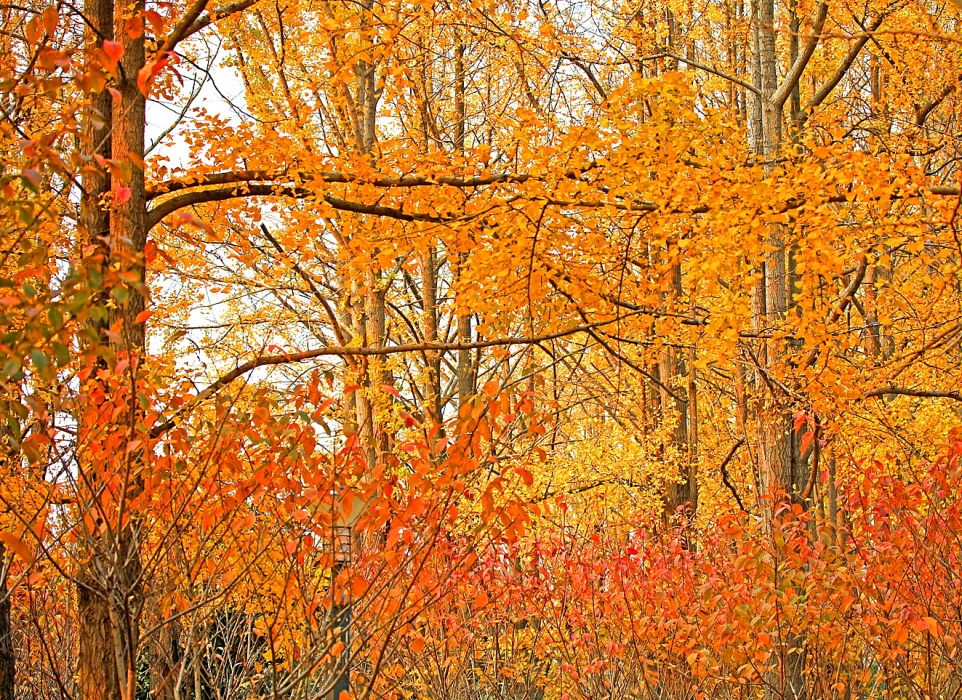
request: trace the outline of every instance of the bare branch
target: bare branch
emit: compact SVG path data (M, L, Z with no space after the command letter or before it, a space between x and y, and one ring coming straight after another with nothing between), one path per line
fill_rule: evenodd
M444 352L516 345L533 345L581 333L590 333L597 328L617 323L641 312L630 312L611 319L571 327L551 333L533 337L513 337L484 340L467 343L416 343L379 347L361 346L355 347L333 346L292 353L259 356L244 363L222 376L200 392L186 407L176 412L173 417L153 428L150 435L158 437L174 427L176 418L192 407L214 395L233 382L259 367L293 364L326 357L382 356L430 351Z
M584 73L603 100L608 100L608 93L598 80L590 66L584 62L578 57L572 54L566 52L562 52L561 57L567 60L578 68Z
M923 127L931 113L951 94L955 91L959 80L962 80L962 75L956 77L956 82L950 83L944 87L937 97L925 104L916 108L915 124L919 127Z
M200 31L210 25L220 20L243 11L254 5L259 0L237 0L237 1L208 12L194 21L182 34L176 41L180 41Z
M799 118L799 123L804 123L813 109L821 105L847 73L855 61L864 46L871 38L871 33L878 29L887 15L883 13L874 19L865 32L857 39L839 65L835 72L820 88L806 105Z
M197 20L206 7L208 0L194 0L193 3L178 23L176 27L169 33L159 50L162 53L170 51L188 34L190 28Z
M866 254L861 254L857 265L853 273L852 278L843 293L839 301L826 318L826 325L834 323L843 315L853 301L858 290L864 280L867 271L868 263ZM803 366L812 366L818 358L818 347L812 349L804 361Z
M614 478L601 479L583 484L567 489L550 492L534 498L529 501L529 503L540 503L560 495L564 495L569 496L587 492L604 486L613 485L619 485L628 488L642 489L650 487L650 484L644 483L625 477L612 477Z
M350 343L350 338L346 337L343 329L328 299L318 288L313 278L295 261L291 260L292 267L305 282L313 295L321 304L325 311L332 326L333 331L337 340L343 347ZM259 226L264 236L280 254L286 255L284 249L263 223Z
M382 217L411 222L418 221L436 223L453 222L464 217L447 217L417 212L405 212L399 208L356 202L329 195L322 195L301 186L257 183L236 187L186 191L164 200L149 210L147 228L152 228L165 218L178 210L189 206L252 196L273 196L297 199L307 199L316 198L336 210Z
M706 65L685 57L667 51L663 51L656 54L646 56L639 60L642 62L662 58L670 58L684 63L692 67L711 74L733 83L751 92L756 95L760 94L758 88L751 84L735 76L731 75L711 66Z
M787 100L800 80L804 71L816 49L821 37L822 30L828 15L828 5L822 1L819 6L812 33L802 52L798 56L788 72L783 82L772 96L771 101L776 107L781 108Z
M891 395L896 395L925 398L945 398L962 402L962 394L958 391L926 390L895 386L888 386L869 391L862 396L865 398L879 398Z
M228 184L262 183L293 184L303 185L310 182L321 182L329 184L345 184L359 182L372 185L379 188L409 188L433 186L443 186L459 188L479 187L503 183L519 184L529 181L545 181L528 173L498 173L481 176L441 176L435 177L411 175L378 177L370 181L355 175L331 171L312 171L283 169L275 171L257 170L230 171L193 176L166 181L147 188L148 199L181 190ZM600 166L592 163L584 168L568 170L562 177L570 179L578 179L585 173Z
M353 176L334 172L323 172L315 174L300 173L296 178L285 177L285 172L239 171L214 173L199 177L164 182L148 191L149 199L172 193L179 193L163 199L152 207L148 214L148 227L152 228L169 215L184 207L251 196L270 196L323 201L336 210L413 222L447 223L465 220L466 216L446 216L421 212L405 212L403 208L358 202L314 191L303 184L314 181L336 184L360 181ZM534 194L530 198L554 207L577 209L608 209L626 212L655 212L692 215L708 213L713 209L706 204L669 207L647 200L626 200L618 198L586 199L563 199ZM377 187L396 188L432 186L479 187L503 183L522 183L536 178L532 175L521 173L503 173L486 176L468 177L443 176L439 177L405 176L377 178L371 182ZM890 199L904 199L924 194L959 196L958 188L947 186L930 186L920 190L912 190L890 195ZM794 210L804 205L807 200L803 198L792 198L785 201L778 213ZM853 201L843 193L826 198L826 203L841 204ZM569 170L564 176L574 178L587 170ZM515 199L525 199L520 195Z
M743 437L737 441L730 449L728 453L721 463L720 468L720 472L723 483L733 496L740 509L744 512L748 512L743 503L730 477L727 467L740 447L744 444L745 440Z

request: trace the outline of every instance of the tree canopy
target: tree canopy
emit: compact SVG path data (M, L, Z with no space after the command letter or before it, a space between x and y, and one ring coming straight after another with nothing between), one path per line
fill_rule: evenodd
M158 699L205 698L465 699L954 697L959 693L962 353L959 16L954 4L877 0L639 0L632 2L496 0L172 0L31 0L0 6L0 601L0 698Z

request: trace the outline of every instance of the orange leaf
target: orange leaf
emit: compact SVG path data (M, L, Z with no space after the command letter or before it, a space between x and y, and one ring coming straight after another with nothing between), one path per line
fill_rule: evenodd
M144 18L140 15L136 15L136 16L129 18L126 23L126 33L129 38L136 39L143 36L145 27L144 22Z
M154 10L150 9L143 14L145 18L150 25L156 35L160 35L164 33L166 21L164 17Z
M110 40L106 40L103 44L103 50L112 67L116 66L123 54L124 50L123 44L121 42Z
M53 35L59 22L59 14L57 8L53 6L49 6L42 12L42 22L48 35Z
M534 479L532 473L526 469L520 468L516 468L515 471L521 478L525 485L530 486L534 483Z
M8 547L12 552L16 554L28 564L32 563L34 559L33 555L29 547L18 537L8 532L0 532L0 541Z
M137 80L137 84L139 89L145 96L149 94L152 82L159 73L170 63L171 59L169 54L165 54L152 61L149 62L138 71Z

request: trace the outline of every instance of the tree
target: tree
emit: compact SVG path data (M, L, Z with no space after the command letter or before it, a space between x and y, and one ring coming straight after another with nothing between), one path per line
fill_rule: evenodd
M605 692L597 651L564 649L565 665L550 664L538 645L569 626L623 645L642 643L623 619L672 600L654 584L622 605L606 595L617 572L590 551L558 563L559 590L545 573L495 591L490 580L539 557L542 537L573 548L576 536L551 530L560 518L612 557L642 529L685 565L660 560L666 576L682 571L720 597L738 565L723 554L731 546L749 559L760 585L741 579L730 600L764 609L758 629L771 643L724 663L773 698L825 694L821 628L809 615L832 584L827 561L809 553L824 538L843 553L862 511L841 494L847 478L886 451L905 475L935 460L959 399L955 117L956 89L928 77L955 59L954 16L933 10L930 33L919 34L917 8L883 3L850 10L800 2L584 7L520 3L339 3L132 5L90 0L82 9L41 5L4 9L4 261L3 468L14 476L2 490L5 593L0 606L0 642L42 619L26 593L76 583L77 696L131 698L139 691L172 698L189 687L321 693L339 673L333 595L349 590L356 604L350 653L361 698L415 667L449 692ZM681 613L650 622L671 627L685 653L659 641L636 667L614 669L607 682L638 692L669 692L665 669L681 669L687 690L724 686L721 670ZM482 681L470 682L423 658L440 636L418 633L467 609L485 665ZM358 493L370 504L353 566L335 571L328 542L336 513ZM269 651L245 654L218 638L225 620L248 622ZM197 97L233 76L245 91L221 113L203 107ZM567 616L573 600L596 600L616 617L590 623ZM704 622L719 612L692 586L678 609ZM0 643L0 686L10 695L10 646ZM61 693L75 692L61 663L45 652ZM168 106L173 122L159 127L148 114L152 104ZM514 606L501 612L473 602L503 594ZM758 533L739 520L742 510L762 518ZM512 652L489 642L511 633Z

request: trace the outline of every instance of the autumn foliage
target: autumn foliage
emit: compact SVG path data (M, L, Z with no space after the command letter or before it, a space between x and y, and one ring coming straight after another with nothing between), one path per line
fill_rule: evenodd
M450 584L451 593L421 622L381 684L387 696L395 684L411 695L436 698L475 697L474 692L512 698L628 696L638 692L655 697L752 697L760 693L785 693L777 669L791 639L805 639L806 671L812 694L818 697L949 697L959 688L958 641L960 632L959 527L962 445L954 440L946 455L929 466L912 488L886 474L885 464L875 463L840 487L850 520L842 529L818 528L799 506L780 505L774 525L765 526L744 514L726 516L692 542L690 530L682 527L656 533L644 515L615 529L572 522L561 511L557 528L486 548L473 568L463 570ZM475 543L452 541L437 549L440 562L477 549Z
M480 700L962 698L962 267L959 10L945 2L774 0L641 0L632 3L508 0L236 0L30 0L0 6L0 699L193 700L275 698Z

